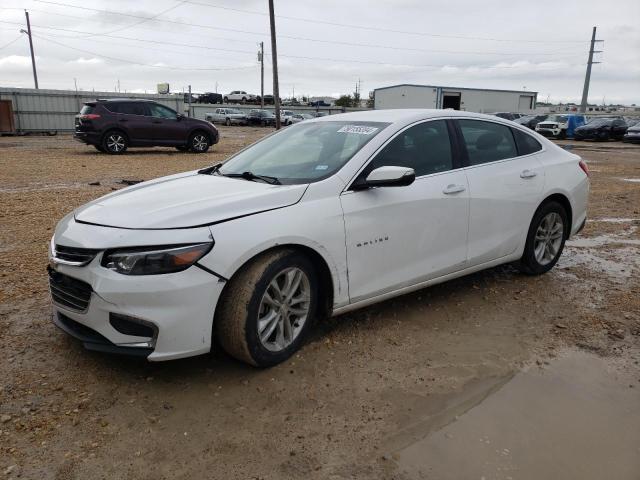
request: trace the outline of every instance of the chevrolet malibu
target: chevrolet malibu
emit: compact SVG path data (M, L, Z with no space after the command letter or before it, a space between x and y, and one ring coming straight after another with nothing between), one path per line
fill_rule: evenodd
M525 274L537 275L549 271L557 262L566 240L585 225L589 185L587 165L579 158L524 127L497 117L449 110L382 110L336 115L305 121L270 135L218 165L153 180L106 195L71 212L59 222L50 245L49 281L55 323L90 349L143 356L153 362L207 353L216 344L238 359L256 366L270 366L283 361L299 349L316 319L341 313L500 264L513 263Z

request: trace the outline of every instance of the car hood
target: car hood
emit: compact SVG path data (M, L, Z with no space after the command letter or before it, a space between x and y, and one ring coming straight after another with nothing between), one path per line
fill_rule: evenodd
M233 178L189 172L134 185L100 198L81 207L74 212L75 221L119 228L136 229L166 229L187 228L213 224L252 214L293 205L300 200L308 185L273 185Z

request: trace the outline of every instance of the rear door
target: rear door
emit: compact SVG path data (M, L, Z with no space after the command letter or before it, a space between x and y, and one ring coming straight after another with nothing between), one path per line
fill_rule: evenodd
M536 139L524 132L497 122L482 120L460 119L455 122L458 126L458 134L465 151L465 170L469 184L469 195L470 199L468 257L469 266L478 265L512 254L518 247L526 236L532 217L540 201L544 185L544 171L538 155L543 149Z
M153 134L154 143L158 145L180 145L186 143L187 139L188 127L187 122L180 119L175 111L163 105L155 103L148 103L148 106L152 120Z
M466 174L459 166L455 144L451 142L450 128L446 120L431 120L408 127L399 133L380 150L358 176L365 178L373 169L383 166L400 166L412 168L416 171L416 182L406 187L383 187L364 190L346 190L341 196L345 224L350 300L354 302L412 285L464 268L466 257L469 204Z
M153 140L153 136L151 120L147 113L146 104L142 102L114 102L105 104L106 107L114 113L114 117L116 124L126 132L132 145L147 145L151 144Z

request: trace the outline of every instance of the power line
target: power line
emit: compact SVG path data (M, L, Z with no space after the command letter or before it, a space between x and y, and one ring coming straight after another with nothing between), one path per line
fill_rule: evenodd
M390 29L385 28L343 23L324 21L313 18L298 17L282 15L278 15L278 18L283 19L307 22L315 24L319 24L374 31L432 37L468 40L477 40L516 43L514 42L525 43L584 43L583 41L573 40L535 40L513 39L514 38L505 39L457 35L432 34L421 32ZM249 14L265 16L269 13L223 6L190 0L186 0L186 3L197 5Z
M0 45L0 50L4 49L16 42L20 39L22 38L22 34L21 34L13 40L1 46Z
M126 59L104 55L84 49L73 47L40 35L32 34L35 37L48 42L70 49L98 57L129 64L154 68L158 68L176 70L203 71L215 71L236 70L254 68L254 66L220 67L209 67L205 68L201 67L185 67L166 65L149 64L137 62Z
M410 47L398 47L378 44L358 43L288 35L278 35L279 38L301 41L371 48L378 48L402 51L412 51L424 53L435 53L481 55L514 56L530 55L541 56L554 56L558 51L540 53L498 52L436 50L422 49ZM187 26L255 35L264 35L263 33L243 30L225 28L158 18L164 11L153 17L147 17L108 10L98 9L70 4L45 0L34 0L36 2L110 14L142 19L142 21L129 26L128 28L150 20ZM473 40L485 40L504 41L508 40L491 39L476 37L466 37L429 34L423 34L419 32L406 32L381 29L381 31L447 38L461 38ZM202 3L188 0L184 0L183 3L208 6L208 7L262 15L268 15L258 12L245 10ZM582 41L526 41L530 43L585 43ZM278 16L279 18L296 19L306 21L313 21L309 19L302 19L295 17ZM109 32L102 33L91 33L92 36L106 36ZM347 24L335 24L342 26L357 28ZM360 27L376 30L376 27ZM177 5L166 11L177 7Z
M289 58L305 60L339 62L356 64L392 66L428 68L441 68L445 67L460 68L508 69L509 68L518 68L518 66L502 65L487 66L477 65L459 66L455 65L398 63L378 61L371 61L356 59L341 59L326 57L307 56L297 55L281 54L278 56ZM226 49L192 44L188 44L155 40L149 40L113 35L104 35L110 38L117 38L155 44L178 46L201 49L239 53L256 54L253 50L248 50ZM76 33L89 33L81 31L51 27L37 27L39 28ZM0 21L0 23L16 24L21 25L15 22ZM554 66L551 68L565 68L565 66ZM72 37L79 39L81 37Z

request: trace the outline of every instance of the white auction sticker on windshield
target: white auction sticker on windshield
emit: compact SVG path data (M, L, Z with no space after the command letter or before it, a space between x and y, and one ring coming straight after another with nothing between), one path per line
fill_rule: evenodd
M338 133L352 133L364 135L370 135L376 132L379 129L376 127L356 125L346 125L338 130Z

